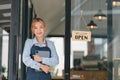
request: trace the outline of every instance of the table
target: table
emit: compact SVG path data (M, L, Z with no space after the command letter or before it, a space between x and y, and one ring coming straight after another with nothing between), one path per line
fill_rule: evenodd
M64 77L52 77L52 80L64 80ZM70 80L86 80L83 78L70 78Z

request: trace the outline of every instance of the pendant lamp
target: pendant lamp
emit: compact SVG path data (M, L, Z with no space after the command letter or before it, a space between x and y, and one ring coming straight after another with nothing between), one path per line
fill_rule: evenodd
M94 15L94 19L101 20L107 19L107 16L104 14L103 13L101 9L99 9L97 13L97 14Z
M91 20L90 23L87 24L87 28L92 29L97 28L97 25L95 24L93 20Z

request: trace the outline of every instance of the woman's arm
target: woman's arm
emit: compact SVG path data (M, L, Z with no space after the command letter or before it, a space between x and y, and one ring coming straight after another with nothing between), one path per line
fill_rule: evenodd
M47 65L52 66L57 65L59 63L59 59L57 54L55 46L53 42L49 41L48 44L48 46L51 50L51 58L48 58L42 57L42 63Z
M28 67L30 67L37 70L40 70L40 63L33 60L30 56L30 51L32 44L32 40L28 39L27 39L25 43L23 52L22 59L23 63Z

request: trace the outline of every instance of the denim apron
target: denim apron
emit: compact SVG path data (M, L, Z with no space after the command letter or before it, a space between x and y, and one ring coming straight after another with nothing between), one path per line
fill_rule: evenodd
M51 74L49 73L46 74L46 73L42 71L38 71L29 67L27 67L27 79L25 80L53 80L51 78ZM31 54L30 55L33 60L33 55L36 53L41 52L39 51L44 52L41 54L45 54L46 57L51 57L51 51L47 44L47 41L45 41L46 45L45 47L41 47L33 45L31 49ZM48 54L49 52L49 56Z

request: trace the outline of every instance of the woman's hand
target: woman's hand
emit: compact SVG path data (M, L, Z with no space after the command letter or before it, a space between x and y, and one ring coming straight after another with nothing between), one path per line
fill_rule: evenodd
M42 64L40 64L40 69L46 73L46 74L50 72L50 67L46 65Z
M42 62L42 57L38 56L40 55L34 54L36 55L33 55L35 61L40 62Z

